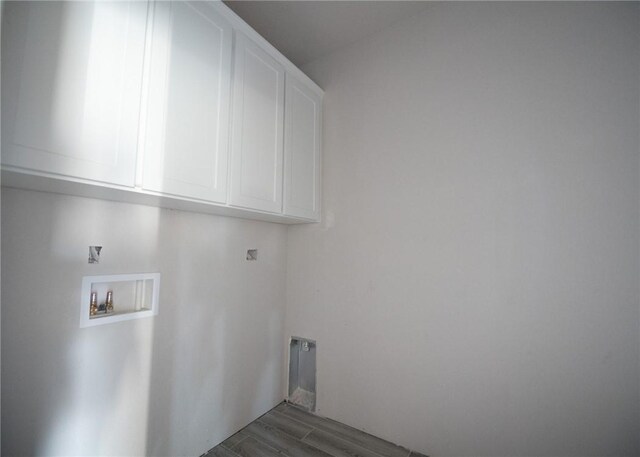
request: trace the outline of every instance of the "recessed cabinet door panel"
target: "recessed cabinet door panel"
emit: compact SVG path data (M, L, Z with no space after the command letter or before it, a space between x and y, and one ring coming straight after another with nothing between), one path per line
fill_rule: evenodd
M204 2L157 2L153 14L151 47L148 77L148 95L146 111L142 114L146 120L143 159L143 188L164 193L217 202L226 202L227 187L230 86L232 31L230 24Z
M318 220L320 215L320 173L321 97L287 73L286 86L285 131L284 199L284 214L299 217Z
M2 161L3 165L79 178L129 186L134 184L147 10L147 2L106 2L5 2L2 29Z
M277 213L282 213L283 124L284 92L284 70L279 63L247 38L237 32L235 46L233 108L231 186L230 204L237 206Z

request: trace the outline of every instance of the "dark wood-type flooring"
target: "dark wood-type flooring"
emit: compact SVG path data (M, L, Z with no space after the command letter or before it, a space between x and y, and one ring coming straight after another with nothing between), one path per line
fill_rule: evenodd
M322 418L285 403L284 402L258 419L205 454L208 457L408 457L426 457L424 455L396 445L366 433L327 418Z

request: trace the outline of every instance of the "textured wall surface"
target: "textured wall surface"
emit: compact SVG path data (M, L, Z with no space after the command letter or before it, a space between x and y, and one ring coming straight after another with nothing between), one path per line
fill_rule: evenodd
M568 455L638 455L640 451L639 290L639 3L454 3L432 3L423 14L307 66L304 70L326 90L324 126L324 224L288 228L287 333L318 340L318 412L433 455L465 456Z
M282 346L285 292L286 226L81 198L10 189L2 189L2 455L199 455L282 400L283 372ZM81 281L84 275L131 273L161 272L159 316L81 329L79 323ZM100 264L88 265L88 245L103 245ZM245 261L248 248L259 248L258 262Z
M306 70L325 90L323 224L294 227L13 189L2 189L2 455L198 455L280 401L285 392L286 335L317 339L318 413L436 456L635 455L640 454L640 304L639 33L640 16L638 3L477 3L431 4L424 13L308 66ZM79 330L80 285L83 275L161 272L160 314L156 317ZM104 245L100 265L87 265L88 245ZM244 261L248 248L260 249L259 262Z

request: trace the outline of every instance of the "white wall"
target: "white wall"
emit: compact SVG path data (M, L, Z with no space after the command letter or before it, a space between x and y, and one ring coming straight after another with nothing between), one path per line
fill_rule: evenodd
M318 412L432 455L468 456L565 455L636 455L640 454L639 219L639 3L489 3L432 3L422 15L313 63L305 69L326 91L324 142L324 224L288 228L287 333L318 340Z
M2 391L2 455L199 455L281 401L284 382L282 345L285 295L286 226L20 190L2 189ZM83 275L158 271L162 276L158 317L89 328L79 329L80 286ZM101 264L88 265L88 245L103 245ZM246 249L259 248L259 261L246 262Z

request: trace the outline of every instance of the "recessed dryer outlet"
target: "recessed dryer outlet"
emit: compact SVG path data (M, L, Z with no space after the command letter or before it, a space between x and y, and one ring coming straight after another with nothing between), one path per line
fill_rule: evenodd
M316 342L305 338L296 337L292 337L290 342L289 379L288 402L301 407L309 411L315 411L316 403Z

